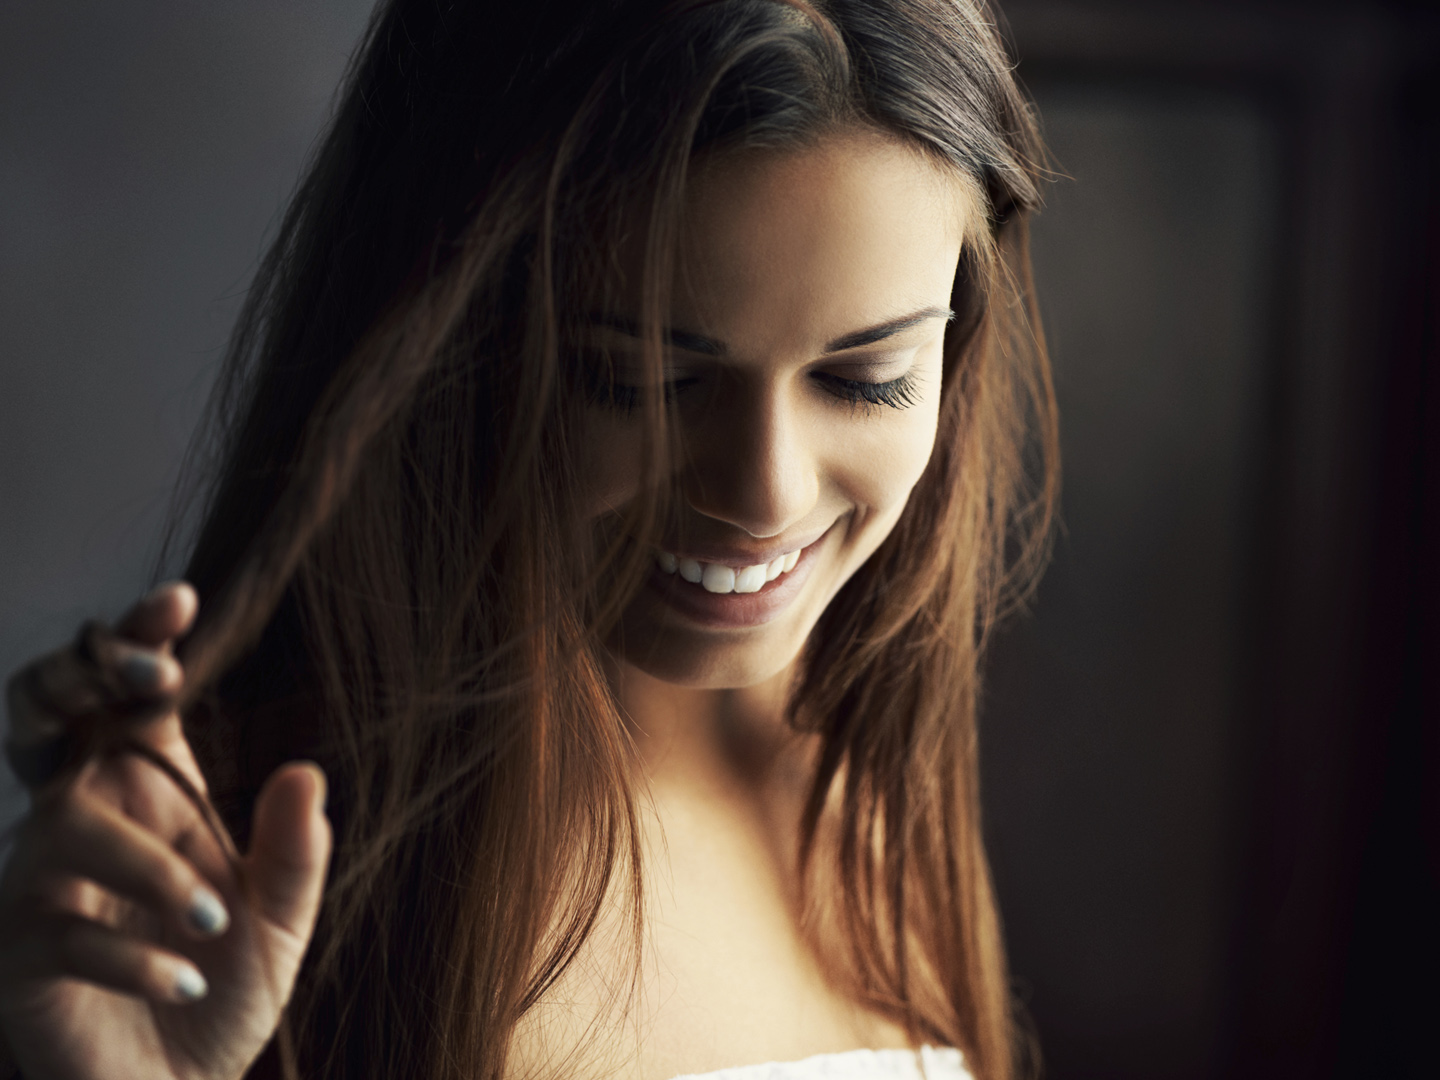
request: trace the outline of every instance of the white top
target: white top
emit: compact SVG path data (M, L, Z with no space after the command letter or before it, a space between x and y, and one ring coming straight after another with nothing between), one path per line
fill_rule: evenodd
M673 1080L974 1080L964 1063L959 1049L924 1046L918 1051L898 1049L869 1050L864 1049L815 1056L799 1061L734 1067L701 1074L687 1074Z

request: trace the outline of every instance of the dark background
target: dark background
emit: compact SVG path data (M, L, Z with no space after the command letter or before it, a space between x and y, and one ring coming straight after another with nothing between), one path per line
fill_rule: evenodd
M1440 571L1440 386L1436 372L1440 265L1440 19L1420 4L1016 3L1005 4L1025 81L1041 110L1057 173L1035 233L1037 271L1055 362L1065 436L1064 530L1033 612L1007 628L994 654L983 737L990 846L1016 973L1055 1079L1440 1076L1431 1042L1440 1025ZM116 612L146 583L169 487L247 280L312 141L369 2L14 1L0 6L0 668L62 640L85 614ZM12 786L0 786L0 821L21 807Z

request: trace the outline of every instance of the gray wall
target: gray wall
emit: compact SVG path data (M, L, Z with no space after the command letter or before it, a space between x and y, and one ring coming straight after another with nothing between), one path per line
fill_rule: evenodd
M172 480L249 278L326 113L345 62L369 15L371 0L93 3L88 0L23 0L0 5L0 671L62 642L87 615L114 616L146 587ZM9 821L21 804L7 773L0 787L0 820Z

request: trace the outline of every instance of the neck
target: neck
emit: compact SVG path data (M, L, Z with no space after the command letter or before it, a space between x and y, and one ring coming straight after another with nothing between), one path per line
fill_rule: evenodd
M640 761L652 788L658 791L735 792L737 788L755 792L773 778L774 768L798 740L784 720L785 702L795 670L789 666L761 684L742 688L704 689L664 683L623 660L613 660L609 674L636 741Z

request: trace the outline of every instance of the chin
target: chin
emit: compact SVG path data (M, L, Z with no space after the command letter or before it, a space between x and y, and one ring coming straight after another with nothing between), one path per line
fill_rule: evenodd
M698 690L729 690L749 688L766 683L790 669L801 653L805 640L805 634L744 634L749 640L717 640L717 635L688 633L676 627L637 627L627 618L609 645L612 655L654 679L674 686Z

